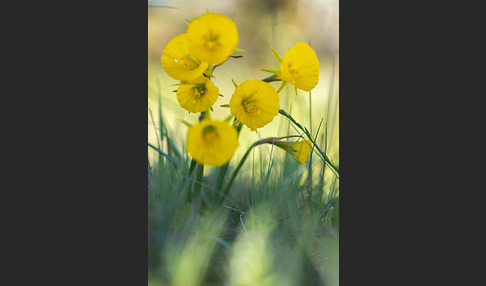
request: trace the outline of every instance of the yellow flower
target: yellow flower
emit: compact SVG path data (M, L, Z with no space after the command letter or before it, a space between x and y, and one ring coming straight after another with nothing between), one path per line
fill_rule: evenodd
M289 49L284 56L280 66L280 78L284 81L290 83L296 87L305 91L310 91L316 86L319 80L319 62L315 52L311 47L304 43L298 42L295 46Z
M171 40L169 42L163 50L161 60L162 66L166 73L174 79L193 83L196 82L201 82L205 80L203 74L210 64L201 61L189 53L187 48L188 42L186 34L182 34L175 37Z
M305 141L300 141L293 143L281 141L275 142L274 144L279 147L283 149L291 154L298 160L300 164L305 164L308 159L308 157L312 147L312 143L309 139Z
M271 122L278 113L280 108L278 95L275 89L269 84L260 80L247 80L239 85L232 96L229 104L231 113L242 123L253 131Z
M187 83L183 83L178 87L177 92L177 99L182 108L194 113L206 111L213 106L217 99L219 95L219 90L212 81L206 79L205 83L199 83L193 84Z
M297 158L300 164L305 164L308 159L309 154L311 150L312 143L309 139L305 141L300 141L296 142L291 145L296 151L290 151L290 152L293 156Z
M234 21L224 15L208 12L193 20L189 24L187 30L188 48L191 53L203 61L211 63L219 64L225 61L235 49L239 41L238 32Z
M220 166L228 162L232 157L238 145L238 133L231 125L223 121L207 119L193 125L189 128L186 147L189 154L196 162L205 165Z

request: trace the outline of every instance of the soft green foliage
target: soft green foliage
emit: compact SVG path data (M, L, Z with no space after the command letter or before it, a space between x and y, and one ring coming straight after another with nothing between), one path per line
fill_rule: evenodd
M330 168L314 152L314 159L301 166L293 156L270 144L260 145L251 150L242 168L238 171L226 197L224 190L239 162L230 161L226 166L204 168L191 160L182 146L176 146L170 136L170 130L160 114L157 124L158 142L148 147L159 152L158 158L149 164L148 214L149 260L149 285L300 285L338 285L339 219L339 178L325 173L330 173ZM319 151L326 153L324 147Z

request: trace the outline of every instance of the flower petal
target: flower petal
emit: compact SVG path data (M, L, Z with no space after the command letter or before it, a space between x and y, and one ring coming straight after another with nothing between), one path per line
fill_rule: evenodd
M191 126L188 132L186 147L189 154L193 159L199 163L204 165L221 166L228 162L233 156L235 151L239 144L238 141L238 133L231 125L223 121L215 120L204 120ZM211 136L208 136L208 132L212 133Z
M260 80L247 80L239 85L235 90L229 104L231 113L241 122L253 131L270 123L277 114L280 108L278 95L274 88L267 83Z
M296 87L305 91L310 91L316 86L319 80L319 62L316 54L312 48L303 42L298 42L295 46L289 49L284 56L280 69L280 76L282 80L290 83Z
M188 48L191 53L203 61L211 63L219 64L225 61L231 54L237 46L239 39L238 33L235 22L224 15L208 12L195 19L190 22L187 29L188 43L189 43Z
M192 84L184 83L180 85L177 90L177 97L178 101L182 108L194 113L206 111L211 107L212 107L218 98L219 94L219 90L212 81L206 79L205 83L199 84Z
M208 67L208 62L202 62L194 56L190 54L187 48L187 34L182 34L175 37L167 44L162 53L161 61L163 69L165 70L168 75L177 80L189 82L200 82L205 80L203 73Z

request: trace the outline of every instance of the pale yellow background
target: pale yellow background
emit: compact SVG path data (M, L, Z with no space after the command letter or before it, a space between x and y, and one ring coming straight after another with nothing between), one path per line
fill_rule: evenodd
M168 8L148 8L148 106L155 118L157 128L158 91L161 95L163 116L167 121L169 130L179 149L183 148L187 134L187 126L182 124L182 120L196 124L199 114L189 113L179 106L174 92L177 81L169 77L161 67L160 59L162 51L170 39L186 31L187 20L191 20L207 10L225 15L236 21L240 39L238 46L246 52L233 54L244 56L239 59L230 59L214 71L214 82L224 96L219 98L214 106L213 119L223 119L229 115L229 109L219 106L228 103L235 89L230 79L240 83L249 79L262 79L271 75L259 69L276 69L280 66L270 50L271 46L283 57L286 50L300 41L311 44L320 61L320 76L318 85L312 92L312 127L309 116L309 94L300 90L297 97L292 85L288 85L280 94L280 106L315 134L320 119L324 119L318 143L323 150L322 134L327 120L329 134L328 141L328 155L334 162L339 163L339 6L338 0L320 0L276 1L249 0L203 1L179 0L181 1L161 1L148 3L171 6ZM255 133L244 127L240 135L240 146L231 162L235 164L243 155L249 145L260 138L282 136L287 135L288 120L278 114L272 122ZM148 141L157 146L156 134L149 112L148 119ZM331 95L331 105L327 106L333 69L334 60L334 91ZM258 149L268 158L271 146L269 145ZM312 164L322 164L316 155ZM149 157L154 158L154 152L149 147ZM279 82L270 84L276 88L280 86ZM291 127L290 134L298 134Z

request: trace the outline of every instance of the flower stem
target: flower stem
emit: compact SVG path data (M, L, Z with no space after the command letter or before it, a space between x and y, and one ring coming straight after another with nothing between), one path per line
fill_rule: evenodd
M224 166L219 167L219 171L217 180L216 185L216 189L219 190L220 190L223 184L223 181L228 169L229 163L229 162L223 165Z
M204 165L200 164L197 164L196 173L195 191L196 194L199 194L202 186L203 177L204 169Z
M168 159L168 161L172 163L176 168L177 170L178 166L177 163L167 154L165 153L161 150L150 143L148 141L148 146L159 152L161 155Z
M281 79L277 77L279 76L276 74L272 74L274 75L271 75L261 80L268 83L269 82L277 81L281 81Z
M267 143L270 144L274 144L279 141L283 139L289 138L302 137L299 135L288 135L290 136L276 137L270 137L259 140L255 142L249 147L241 160L236 168L233 172L230 180L223 191L223 195L222 200L227 196L230 188L239 171L243 165L247 158L251 150L256 146Z
M310 162L308 165L308 179L309 183L308 187L309 197L312 202L312 200L313 195L312 188L313 183L312 180L313 173L312 170L312 156L313 152L310 152L309 156L309 160ZM312 91L309 91L309 118L310 134L314 133L311 131L313 130L312 125Z
M324 161L331 169L337 178L339 179L339 169L335 166L334 165L321 149L315 144L315 140L307 129L293 119L291 115L286 112L282 109L281 110L280 108L279 113L286 117L297 127L302 131L313 144L317 150L324 160Z
M237 175L239 171L240 170L253 147L257 146L259 141L258 141L254 143L253 143L247 150L243 157L236 168L233 172L230 180L223 191L223 196L221 199L221 203L223 199L224 201L224 197L226 197L233 182Z

